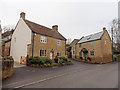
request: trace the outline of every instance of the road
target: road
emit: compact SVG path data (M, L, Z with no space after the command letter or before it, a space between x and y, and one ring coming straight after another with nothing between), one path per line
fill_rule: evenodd
M94 64L84 63L72 60L73 64L73 65L62 66L60 67L42 68L36 68L30 67L23 65L15 65L14 74L12 77L7 79L3 80L3 88L118 88L118 63L116 62L114 62L106 64Z

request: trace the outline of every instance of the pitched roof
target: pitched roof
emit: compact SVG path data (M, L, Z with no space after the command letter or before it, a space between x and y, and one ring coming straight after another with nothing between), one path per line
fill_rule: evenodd
M66 38L61 35L57 30L52 30L52 29L38 24L28 20L24 19L24 20L30 29L34 32L38 34L44 35L47 36L52 37L63 40L66 40Z
M101 39L102 36L104 32L103 30L102 32L100 32L86 36L81 39L78 43L82 43L90 41L98 40Z
M10 30L12 31L7 31L3 33L2 34L2 38L4 38L12 34L13 34L14 30Z
M70 44L70 45L75 44L81 39L74 39Z

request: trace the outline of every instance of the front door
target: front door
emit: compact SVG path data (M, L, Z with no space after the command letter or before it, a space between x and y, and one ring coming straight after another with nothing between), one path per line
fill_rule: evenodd
M54 53L50 52L50 57L51 61L53 58L53 54Z
M87 60L88 58L88 53L84 53L84 60Z

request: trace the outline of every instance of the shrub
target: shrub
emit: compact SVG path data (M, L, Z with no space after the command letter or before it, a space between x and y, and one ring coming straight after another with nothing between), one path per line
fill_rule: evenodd
M120 62L120 55L119 53L116 57L119 62Z
M59 56L58 59L60 60L64 60L65 62L69 61L68 58L61 56Z
M32 58L30 56L28 63L31 64L37 64L41 65L47 64L51 64L52 62L49 58L45 57L40 57L36 56ZM45 65L45 66L46 66L47 65Z
M66 49L67 52L71 52L72 47L71 46L67 47L67 51Z

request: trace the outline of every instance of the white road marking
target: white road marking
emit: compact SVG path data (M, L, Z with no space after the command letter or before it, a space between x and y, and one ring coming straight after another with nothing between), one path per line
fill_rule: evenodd
M30 80L27 80L16 82L5 85L5 87L11 86L12 85L21 83L32 80L33 79L28 79ZM83 69L89 66L86 66L82 68L77 68L73 70Z
M52 79L66 75L77 72L80 70L84 70L90 68L88 66L85 67L88 67L88 68L82 69L84 68L80 68L76 69L76 71L69 72L58 75L50 77L43 79L33 82L26 84L15 87L12 89L8 89L11 90L20 88L34 84L39 83Z

